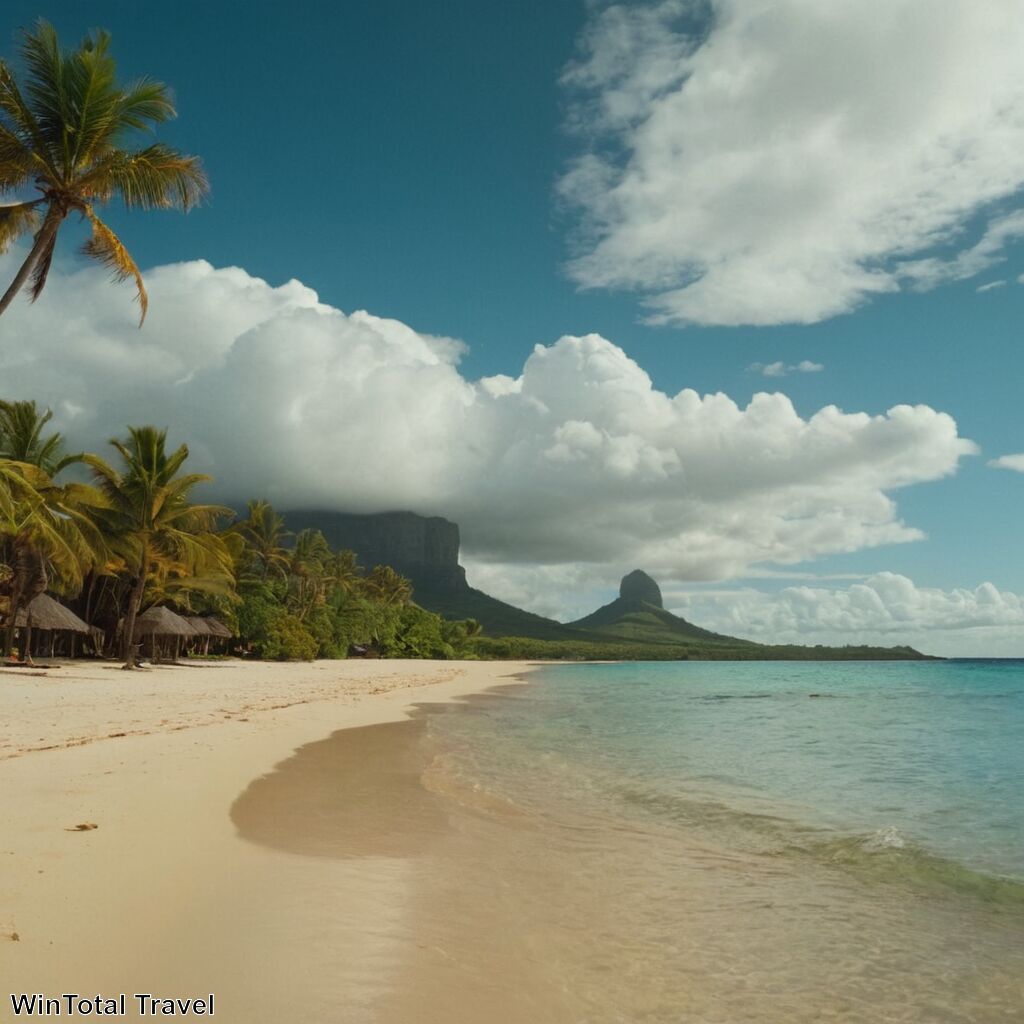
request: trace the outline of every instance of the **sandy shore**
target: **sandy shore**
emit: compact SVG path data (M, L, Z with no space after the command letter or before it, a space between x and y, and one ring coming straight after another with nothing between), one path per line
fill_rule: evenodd
M14 1020L9 992L127 994L128 1018L136 1017L133 992L184 998L216 994L215 1015L226 1021L370 1021L372 1004L393 982L401 957L392 940L402 915L407 862L396 850L354 858L294 854L287 846L245 839L231 813L241 793L300 748L340 730L402 720L414 703L450 700L507 681L529 667L523 663L321 662L310 664L221 663L125 673L107 665L69 664L39 674L0 669L0 1020ZM363 771L364 804L372 805L373 772ZM296 831L307 823L292 816Z

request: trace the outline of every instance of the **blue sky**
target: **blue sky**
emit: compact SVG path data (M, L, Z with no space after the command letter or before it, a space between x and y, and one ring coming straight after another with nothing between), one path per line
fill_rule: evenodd
M904 402L949 414L980 451L943 478L880 487L898 506L897 517L928 539L820 552L785 569L774 562L696 582L678 572L678 592L753 587L773 593L793 581L758 579L763 569L825 576L894 573L947 593L989 582L1001 593L1024 594L1019 534L1024 474L985 466L990 458L1024 451L1022 312L1024 251L1018 231L987 252L971 277L948 269L1018 207L1024 172L1002 166L976 139L965 140L965 163L977 149L977 178L997 182L971 191L949 167L928 210L934 183L902 149L898 133L850 132L866 174L851 179L854 191L882 195L841 223L806 210L798 194L790 220L770 216L789 195L757 186L715 191L686 138L736 157L735 139L723 143L683 100L716 54L705 41L731 38L763 56L797 25L833 44L848 36L850 62L874 55L868 10L847 4L850 25L824 24L807 0L783 0L764 27L740 23L732 0L701 8L676 0L611 8L574 2L318 3L184 3L171 17L145 5L118 3L7 4L2 53L13 55L17 27L47 16L69 44L93 26L108 28L124 78L147 73L173 86L180 115L160 136L203 158L213 185L210 203L191 214L128 215L115 208L108 217L144 269L202 258L217 268L236 266L276 287L297 278L329 306L392 318L424 334L455 338L467 344L458 371L467 382L499 374L518 377L535 345L552 346L562 335L600 334L637 362L660 392L726 393L742 408L757 391L781 391L805 420L826 405L877 416ZM832 312L826 283L811 297L772 280L773 267L808 250L779 240L793 223L794 238L836 238L802 269L836 264L833 296L847 288L846 311ZM965 2L935 46L934 64L959 44L965 77L1002 57L985 52L1000 26L978 21ZM663 297L666 260L677 287L722 273L726 289L746 291L756 312ZM522 601L532 588L510 553L480 540L478 578ZM796 84L807 92L837 90L836 110L872 112L869 90L809 63ZM802 160L804 103L774 80L779 147L755 159L775 160L793 137L793 160ZM620 204L608 214L606 190L589 180L567 188L568 175L590 153L618 175ZM679 195L680 209L703 189L705 209L682 211L683 234L665 237L665 195ZM741 90L734 108L706 110L740 134L757 130L757 111L744 128ZM659 123L687 175L644 148ZM587 601L602 595L597 573L580 580L570 574L551 586L568 593L575 578ZM806 361L824 368L772 377L751 366ZM873 294L854 279L864 270L889 274L888 291ZM922 71L909 66L901 83L912 102ZM937 133L963 120L931 106ZM900 0L911 31L923 4ZM892 205L874 185L893 174ZM652 308L669 311L667 325L646 323ZM551 561L536 549L522 555L528 566ZM644 191L660 173L666 181L653 200ZM629 276L650 257L658 271ZM818 183L810 177L800 195L813 195ZM692 615L721 613L709 604ZM752 271L746 255L762 252ZM618 569L612 557L594 564Z

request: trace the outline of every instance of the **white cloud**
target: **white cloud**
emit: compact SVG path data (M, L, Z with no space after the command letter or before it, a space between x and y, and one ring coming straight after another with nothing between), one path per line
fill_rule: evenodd
M794 372L801 373L815 373L824 371L824 365L807 360L803 360L796 364L786 364L781 361L765 364L757 362L750 364L748 371L762 374L766 377L784 377Z
M978 293L982 293L1006 286L1006 280L996 280L979 286L975 289Z
M646 4L597 8L585 34L580 58L563 76L576 101L570 121L588 144L561 182L562 194L581 211L583 223L570 273L584 286L636 289L645 295L654 322L721 324L809 323L849 311L873 296L898 290L902 279L919 288L977 274L997 262L1006 243L1024 234L1024 214L998 212L975 245L965 239L967 221L1024 185L1024 25L1018 0L945 0L939 7L927 0L659 0ZM929 251L952 243L962 250L948 258L929 256Z
M882 572L842 589L805 586L789 587L773 594L750 588L713 591L670 591L665 594L666 606L707 628L768 643L877 644L891 645L908 644L930 653L949 655L1024 656L1024 596L1002 591L986 581L973 590L922 588L906 577L889 572Z
M330 308L297 281L275 288L237 268L216 269L200 261L155 268L146 274L152 303L144 330L137 330L130 289L110 287L101 269L54 269L48 289L34 307L19 298L0 320L0 378L4 396L35 398L55 408L57 424L78 444L99 451L130 422L169 426L173 442L189 441L194 469L214 472L221 498L267 497L283 508L316 506L361 511L404 509L447 516L461 524L467 556L479 565L591 563L606 581L637 565L668 579L722 579L744 574L752 566L800 563L827 554L919 539L921 531L901 520L892 495L897 488L950 475L975 446L959 436L952 417L925 406L897 406L881 416L826 406L805 420L784 394L759 393L743 408L724 394L663 393L624 351L595 334L535 347L519 376L469 380L459 372L460 342L423 335L396 321ZM13 255L0 259L0 280L12 273Z
M1008 469L1024 473L1024 452L1017 454L1009 454L1001 456L989 461L987 465L993 468Z

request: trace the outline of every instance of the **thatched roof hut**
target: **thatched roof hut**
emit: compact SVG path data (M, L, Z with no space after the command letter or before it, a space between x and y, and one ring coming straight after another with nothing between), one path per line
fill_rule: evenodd
M37 596L18 612L15 623L19 627L30 627L35 630L46 631L64 631L81 634L89 634L92 628L69 609L44 593Z
M235 635L230 629L214 616L206 616L203 620L208 630L213 636L225 639L232 639Z
M137 636L194 636L197 632L196 628L186 619L178 615L165 606L155 606L148 609L137 617L135 624L135 632Z
M186 621L193 627L194 635L199 636L208 636L213 635L205 619L200 616L185 616Z

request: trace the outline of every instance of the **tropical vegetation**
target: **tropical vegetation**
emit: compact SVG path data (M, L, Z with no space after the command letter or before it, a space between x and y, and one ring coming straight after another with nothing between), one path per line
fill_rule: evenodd
M12 655L19 617L37 596L49 590L94 628L93 653L123 660L126 669L137 665L143 637L139 616L153 608L228 625L235 654L265 659L343 658L352 655L395 657L582 660L693 660L921 658L912 648L820 647L758 644L701 630L651 605L589 629L568 627L524 613L469 589L449 620L418 605L410 581L389 566L362 567L352 551L333 549L318 529L290 532L284 517L265 500L252 499L241 516L226 507L196 500L209 476L187 471L188 446L169 449L166 432L151 426L129 427L124 437L112 439L110 461L92 453L68 453L62 435L50 430L51 413L32 402L0 401L0 640L5 658ZM483 618L497 608L518 628L546 628L549 632L524 635L498 627L487 637L472 612L474 594ZM27 627L19 642L23 658L32 632Z
M145 78L120 86L107 32L93 32L74 50L64 50L52 25L42 20L22 37L20 78L6 62L0 61L0 194L17 196L34 189L32 197L0 205L0 253L21 236L33 234L33 242L11 284L0 299L1 315L26 284L34 302L46 286L59 232L66 218L73 212L89 223L91 234L81 251L110 269L115 280L134 279L142 326L149 303L141 273L124 244L98 214L96 208L118 197L128 208L189 210L208 193L208 183L199 160L153 140L135 149L134 140L176 115L167 86Z
M211 478L186 471L187 445L169 451L166 432L151 426L129 427L125 437L111 439L112 459L89 453L66 454L62 435L48 431L51 413L32 402L0 402L0 611L4 657L11 657L18 615L39 594L51 590L97 630L96 653L120 657L128 669L137 665L140 650L139 615L150 607L164 607L184 615L215 616L233 629L238 653L269 659L341 658L353 653L376 656L449 658L470 656L480 627L473 621L449 621L416 605L410 582L389 566L361 567L352 551L333 550L318 530L288 531L283 518L264 500L252 500L241 517L225 507L196 501L196 491Z

